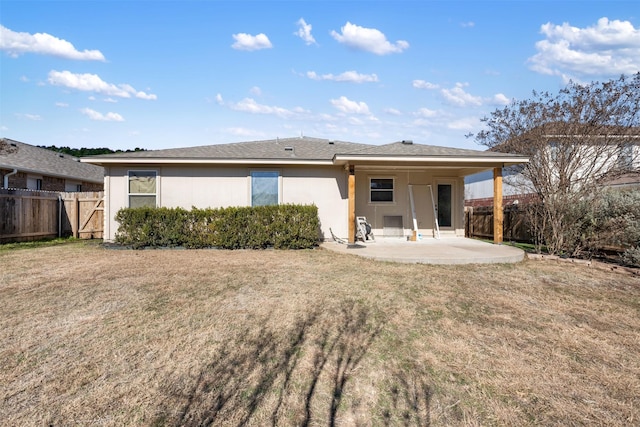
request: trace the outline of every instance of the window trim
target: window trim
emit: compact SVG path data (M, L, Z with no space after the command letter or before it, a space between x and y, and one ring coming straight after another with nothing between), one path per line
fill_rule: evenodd
M253 174L257 172L270 172L277 173L278 187L278 195L277 205L283 204L283 181L282 170L278 168L253 168L248 170L248 206L253 207Z
M131 169L127 171L125 182L127 198L127 207L131 207L130 198L132 196L149 196L152 194L155 198L155 207L159 207L159 173L157 169ZM155 175L155 193L131 193L130 190L130 183L131 173L135 173L138 172L153 172Z
M396 176L368 176L368 204L383 204L390 205L396 203ZM373 201L371 196L373 191L391 191L392 201ZM371 186L373 180L381 180L383 179L392 181L392 187L390 190L386 189L382 190L374 190Z

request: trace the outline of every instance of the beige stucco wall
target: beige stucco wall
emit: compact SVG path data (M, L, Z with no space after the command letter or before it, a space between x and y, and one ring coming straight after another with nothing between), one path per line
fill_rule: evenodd
M158 166L151 165L133 166L113 166L105 168L105 192L107 196L107 202L105 206L105 239L114 240L118 225L114 218L118 210L128 206L128 170L154 170L158 172L157 185L157 205L163 207L181 207L188 209L195 206L200 208L211 207L250 206L250 172L254 170L263 170L278 171L280 175L280 203L314 204L318 207L322 230L325 238L330 238L329 227L338 235L347 236L348 201L346 172L342 168L332 167L278 167L274 168L252 167Z
M408 170L360 169L356 168L356 216L365 216L371 225L376 236L384 236L384 216L401 216L404 230L404 236L411 236L413 228L413 216L411 208L409 192L409 184L413 185L413 191L418 231L425 238L430 238L435 236L434 210L428 185L432 186L434 200L437 205L437 184L452 184L452 227L440 227L440 235L464 236L464 183L463 178L457 176L453 170L440 169L426 170ZM369 189L370 178L394 178L394 203L380 203L370 202Z
M250 206L250 171L255 170L277 170L280 174L280 203L314 204L318 207L323 236L327 239L331 238L330 229L339 237L348 238L348 202L347 173L342 167L281 167L277 168L249 167L229 167L134 165L130 166L111 166L105 168L105 239L114 240L118 225L114 218L118 210L128 206L128 170L157 170L158 206L192 208L243 206ZM412 232L412 214L409 197L408 184L413 185L419 233L425 238L432 238L435 234L433 207L428 185L432 186L437 203L437 184L451 184L453 192L452 227L440 227L441 235L464 236L464 181L451 170L442 169L428 170L381 170L356 168L356 216L366 216L376 236L383 236L384 215L401 216L403 220L403 234L408 237ZM394 203L370 203L369 198L369 180L371 178L394 178Z

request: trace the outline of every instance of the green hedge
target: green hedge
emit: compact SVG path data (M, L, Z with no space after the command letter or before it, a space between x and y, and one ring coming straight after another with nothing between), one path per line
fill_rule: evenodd
M117 243L135 248L152 247L172 247L181 246L189 248L260 249L272 247L278 249L298 249L311 248L319 244L320 224L316 205L276 205L255 207L234 207L214 209L203 209L193 208L189 211L181 208L125 208L118 211L115 218L119 225L115 238Z

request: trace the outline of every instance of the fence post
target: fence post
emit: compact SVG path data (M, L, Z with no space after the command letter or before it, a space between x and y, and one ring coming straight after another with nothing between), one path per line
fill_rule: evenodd
M74 235L75 239L80 237L79 231L80 223L80 199L74 195L74 199L75 209L74 217L75 231Z

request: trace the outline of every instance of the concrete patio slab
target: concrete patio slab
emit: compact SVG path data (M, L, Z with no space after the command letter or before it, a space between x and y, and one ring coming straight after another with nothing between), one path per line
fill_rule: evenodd
M322 243L321 247L333 251L346 254L351 254L382 261L406 263L435 264L470 264L493 263L515 263L523 260L525 253L520 249L506 245L497 245L477 240L459 237L447 237L439 239L430 238L413 242L400 239L378 239L374 242L361 242L351 245L331 241Z

